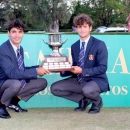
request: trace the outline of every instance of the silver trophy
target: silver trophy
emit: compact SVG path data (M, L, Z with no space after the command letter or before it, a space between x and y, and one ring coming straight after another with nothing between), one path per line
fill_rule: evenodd
M49 36L49 42L47 42L47 41L43 39L44 42L49 45L52 49L52 51L50 55L45 56L44 61L43 67L46 69L50 70L51 71L65 71L73 69L71 67L70 61L69 63L68 58L68 57L64 55L63 55L59 52L59 48L61 47L63 43L65 43L67 39L65 39L62 43L61 38L61 34L59 33L50 33L48 34Z

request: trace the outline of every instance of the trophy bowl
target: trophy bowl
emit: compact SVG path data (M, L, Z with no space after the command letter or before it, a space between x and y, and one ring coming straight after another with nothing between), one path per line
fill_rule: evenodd
M50 71L67 71L72 70L72 67L69 61L68 62L68 57L64 55L63 55L59 52L59 48L61 47L63 43L65 43L67 39L65 39L62 43L61 38L61 34L59 33L51 33L47 34L49 35L49 42L47 42L47 41L43 39L44 42L49 45L52 49L52 51L50 55L45 56L44 61L43 67L46 69L48 69Z

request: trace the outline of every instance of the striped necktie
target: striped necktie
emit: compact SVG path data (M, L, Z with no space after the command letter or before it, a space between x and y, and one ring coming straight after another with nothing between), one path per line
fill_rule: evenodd
M18 66L20 70L24 70L23 59L21 53L20 55L20 50L19 49L15 50L17 51L17 58ZM21 86L24 88L26 84L26 81L24 79L20 80L21 82Z
M85 42L82 42L82 46L80 50L79 56L78 65L79 67L83 68L84 64L84 48ZM77 80L79 84L83 82L84 79L83 78L82 74L78 74L77 76Z

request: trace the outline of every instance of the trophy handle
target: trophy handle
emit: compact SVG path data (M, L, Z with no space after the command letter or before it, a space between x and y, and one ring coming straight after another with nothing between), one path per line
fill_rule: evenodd
M50 45L50 43L46 41L43 39L42 39L45 43Z
M62 43L62 44L66 42L68 39L65 39Z

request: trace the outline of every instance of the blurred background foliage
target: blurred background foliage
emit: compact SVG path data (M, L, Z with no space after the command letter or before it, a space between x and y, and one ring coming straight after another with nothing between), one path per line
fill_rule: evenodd
M27 30L43 30L49 32L57 32L60 30L64 30L64 31L72 29L73 22L73 18L77 15L81 13L83 13L87 14L92 18L94 22L93 24L93 28L97 28L99 26L107 26L105 27L114 26L126 26L127 24L126 18L130 12L130 4L129 0L0 0L0 30L6 30L7 25L10 20L16 19L20 19L22 22L26 24L27 28Z

